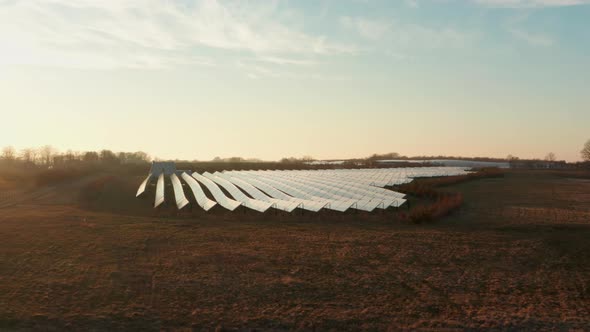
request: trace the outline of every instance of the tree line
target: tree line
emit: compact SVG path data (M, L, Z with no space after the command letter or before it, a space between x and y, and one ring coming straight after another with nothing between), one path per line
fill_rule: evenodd
M46 167L76 165L77 164L107 164L111 165L137 163L148 163L153 159L146 153L141 151L135 152L120 152L116 153L110 150L105 149L98 151L86 151L82 152L69 150L65 152L61 152L49 145L38 148L25 148L18 151L11 146L4 147L1 152L0 157L0 161L6 164L22 164L28 166L42 166Z
M65 152L60 152L49 144L38 148L25 148L18 151L11 146L4 147L1 152L0 157L0 162L7 164L11 164L19 163L31 166L43 166L47 167L58 166L66 166L74 164L107 164L111 165L122 164L133 164L148 163L155 159L146 153L141 151L133 152L115 152L105 149L98 151L86 151L82 152L69 150ZM476 157L468 158L449 156L425 156L409 157L393 152L382 154L374 154L365 158L348 160L351 162L357 161L358 162L362 161L371 163L377 160L392 159L406 160L411 159L451 159L485 161L506 161L511 162L524 161L515 156L509 155L504 159L500 158ZM211 162L244 163L249 163L264 162L260 160L252 158L248 159L240 157L223 158L215 157ZM283 158L278 162L288 164L302 164L316 160L310 156L305 156L301 158L289 157ZM590 162L590 139L584 145L580 153L582 160ZM551 152L545 156L544 161L554 162L558 159L555 154Z

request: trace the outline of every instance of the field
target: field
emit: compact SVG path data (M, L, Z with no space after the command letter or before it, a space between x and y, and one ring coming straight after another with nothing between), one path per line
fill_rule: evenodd
M563 176L560 172L513 171L500 178L479 179L443 187L446 191L461 192L464 202L462 209L444 219L418 224L401 221L392 214L280 214L234 213L154 214L148 202L131 198L141 178L104 189L107 195L93 200L93 204L80 204L80 189L100 182L96 176L70 184L20 192L5 187L0 206L0 330L206 330L210 329L245 330L392 330L405 329L590 330L590 179Z

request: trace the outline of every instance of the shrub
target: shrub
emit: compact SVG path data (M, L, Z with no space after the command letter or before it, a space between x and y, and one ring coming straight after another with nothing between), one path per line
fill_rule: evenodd
M440 193L438 199L432 203L415 207L406 214L402 214L402 218L416 224L431 221L448 216L461 207L463 202L463 196L459 193L452 194L446 193Z
M431 185L420 182L414 181L410 183L401 186L396 190L403 193L421 198L425 198L436 199L440 193Z
M418 179L406 184L399 186L396 190L403 193L421 198L437 199L445 195L434 188L437 187L441 187L465 182L471 180L484 178L503 177L505 172L497 168L488 168L486 169L481 169L476 172L463 175L447 177L425 178Z

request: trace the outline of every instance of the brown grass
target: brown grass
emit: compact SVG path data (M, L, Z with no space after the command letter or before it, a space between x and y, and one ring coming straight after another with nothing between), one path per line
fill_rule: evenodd
M443 195L437 192L438 196L434 202L425 204L422 204L412 208L408 213L400 213L400 218L417 224L424 222L430 222L450 215L455 211L459 209L463 203L463 197L461 193L446 193Z
M20 187L30 185L30 179L31 174L28 169L17 168L13 167L2 167L0 170L0 190L7 190L16 189Z
M500 178L504 176L504 171L496 168L486 168L470 174L449 177L427 178L418 179L410 183L394 188L396 190L419 199L417 202L411 196L408 204L413 206L409 212L405 213L400 213L400 219L414 223L430 222L450 215L461 207L463 203L463 197L461 193L457 193L441 190L440 187L443 187L475 180L487 178Z
M576 170L554 171L547 171L546 173L551 175L553 176L557 176L567 178L588 179L590 179L590 170L585 170L581 169L583 170Z
M39 187L58 184L79 179L83 177L93 173L93 170L89 169L75 168L60 168L58 169L51 169L38 171L35 175L35 184Z
M79 192L79 198L80 202L83 206L87 206L101 197L106 186L115 180L115 177L112 175L104 175L82 186Z
M403 193L422 198L436 199L445 194L435 188L453 185L474 180L488 178L502 178L506 172L497 168L485 168L487 169L482 169L475 172L463 175L447 177L425 178L421 178L406 184L394 188L394 189Z

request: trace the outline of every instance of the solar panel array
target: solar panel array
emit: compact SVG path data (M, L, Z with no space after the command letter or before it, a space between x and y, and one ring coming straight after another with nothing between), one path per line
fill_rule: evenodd
M178 171L167 176L172 186L175 204L180 210L192 202L185 193L192 193L195 203L207 212L216 205L234 212L239 206L260 212L276 209L289 212L299 209L315 212L325 209L343 212L350 210L373 211L399 207L406 202L405 195L385 188L411 182L414 178L427 177L455 176L468 173L467 168L453 167L418 167L414 168L350 169L324 170L296 170L240 171L207 172L200 174L196 172L190 174L183 171ZM158 175L150 174L139 186L136 197L145 193L151 180L156 179L154 208L160 206L165 200L166 177L163 172Z

